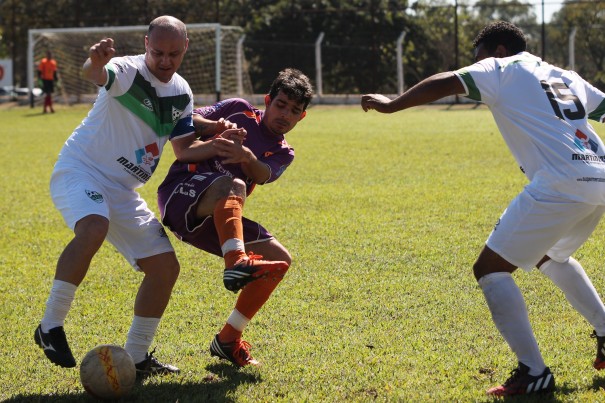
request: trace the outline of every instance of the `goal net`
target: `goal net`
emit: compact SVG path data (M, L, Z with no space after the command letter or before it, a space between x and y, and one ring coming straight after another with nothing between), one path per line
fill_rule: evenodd
M57 61L60 84L54 96L66 103L89 102L96 97L98 88L81 77L82 65L88 57L88 50L93 44L106 37L113 37L117 56L145 54L144 41L148 26L126 26L120 27L38 29L29 30L28 63L29 68L28 81L30 92L37 86L37 65L49 49ZM242 96L252 93L252 87L242 48L244 37L242 28L234 26L222 26L218 24L187 24L187 30L189 41L188 51L178 72L189 82L197 103L209 103L232 96Z

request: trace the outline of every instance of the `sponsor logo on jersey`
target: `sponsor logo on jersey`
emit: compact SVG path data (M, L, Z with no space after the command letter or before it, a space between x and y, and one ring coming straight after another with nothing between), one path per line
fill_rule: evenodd
M90 199L99 204L104 202L103 196L99 193L95 191L87 190L85 190L86 194Z
M575 145L582 151L587 150L592 150L595 154L598 150L598 144L590 138L585 134L579 130L576 130L575 134L576 138L574 140Z
M195 189L193 184L189 183L183 183L176 187L174 192L179 194L193 198L195 198L197 193Z
M137 163L147 166L152 173L154 172L159 162L159 149L158 144L154 142L145 146L144 148L136 150L135 152Z
M145 171L138 165L130 161L124 157L117 158L117 162L123 166L125 170L138 179L140 182L145 183L150 179L151 173Z
M145 98L143 101L143 106L150 111L153 112L153 105L150 99L149 98Z
M572 154L572 160L575 161L584 161L590 163L601 163L605 162L605 156L599 156L591 154Z
M182 115L184 111L185 110L180 110L172 106L172 121L174 125L175 125Z
M125 170L138 179L140 182L145 183L149 180L152 174L155 170L159 162L160 153L157 143L151 143L143 148L136 150L135 153L136 163L123 156L117 159L117 162L123 166Z
M220 173L228 176L232 178L233 178L233 174L222 166L219 161L215 160L215 167L216 171Z

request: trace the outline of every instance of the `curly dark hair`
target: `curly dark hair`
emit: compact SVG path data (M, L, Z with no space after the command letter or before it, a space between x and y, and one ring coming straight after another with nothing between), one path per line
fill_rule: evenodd
M274 99L277 94L281 91L291 99L295 100L303 104L303 110L305 110L311 101L313 94L312 86L308 77L299 70L292 68L286 68L280 72L271 85L269 92L270 99Z
M508 50L510 54L516 54L526 50L527 44L525 36L522 30L512 23L505 21L496 21L485 26L473 41L473 48L476 48L483 43L484 48L490 53L494 52L498 45L502 45Z

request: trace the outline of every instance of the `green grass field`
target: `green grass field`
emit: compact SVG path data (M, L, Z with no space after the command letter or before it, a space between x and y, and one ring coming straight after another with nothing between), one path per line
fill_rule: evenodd
M245 215L264 224L291 252L295 262L281 285L244 333L262 367L237 369L209 355L208 345L233 308L235 296L222 287L222 261L172 238L183 269L154 343L158 359L180 366L182 375L147 379L124 401L157 402L256 401L337 402L397 401L413 402L488 401L484 390L505 380L517 362L492 323L484 298L472 274L472 265L498 216L527 181L505 147L488 109L464 106L419 108L392 115L364 114L359 107L311 107L307 117L288 137L298 156L281 180L257 189L246 205ZM90 401L80 384L78 370L53 366L33 342L33 333L43 313L57 258L71 235L49 198L48 181L57 155L65 139L86 114L88 106L59 107L53 116L22 107L0 109L3 158L0 203L1 224L0 399L11 401ZM591 327L571 308L560 292L541 273L516 271L515 277L526 299L532 323L546 361L556 376L557 390L551 401L605 401L605 375L592 370L595 348ZM78 292L65 327L74 354L78 362L95 345L105 343L123 344L131 321L134 297L141 278L110 245L105 245L94 259L88 275ZM604 230L602 225L577 255L600 292L605 291L604 261ZM173 158L169 145L154 178L140 191L156 213L155 191ZM604 126L596 128L605 137ZM512 401L539 401L521 398Z

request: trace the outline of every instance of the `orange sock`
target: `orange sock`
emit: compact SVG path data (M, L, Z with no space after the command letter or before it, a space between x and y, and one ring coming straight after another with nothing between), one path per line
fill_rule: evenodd
M229 323L226 323L219 333L218 337L220 342L229 343L241 337L244 329L247 324L266 302L281 280L281 277L274 278L267 278L259 279L250 283L243 288L236 303L235 310L230 319L235 316L236 322L240 328L238 329Z
M237 310L248 319L252 319L253 317L267 301L272 293L283 278L279 277L268 277L256 280L250 283L243 288L236 303L235 309Z
M226 267L230 267L234 265L242 258L246 256L243 238L242 213L244 200L238 196L229 196L216 202L214 212L214 221L225 262Z

